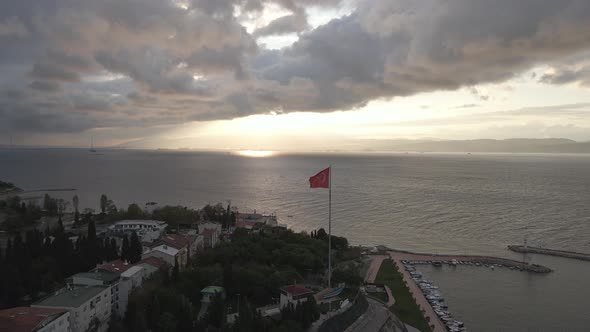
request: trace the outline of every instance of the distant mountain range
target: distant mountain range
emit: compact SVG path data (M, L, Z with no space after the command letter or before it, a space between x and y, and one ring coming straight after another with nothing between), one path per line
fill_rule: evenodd
M573 140L559 138L539 139L515 138L502 140L488 139L462 140L448 140L426 139L415 140L405 139L336 139L326 140L322 146L312 147L303 146L296 150L284 149L273 146L257 148L261 150L304 152L436 152L465 153L469 152L508 153L575 153L590 154L590 142L578 142ZM140 140L142 141L133 142L101 149L153 149L159 141ZM177 146L190 146L191 140L168 140L166 145ZM54 146L17 146L13 148L22 149L66 148ZM220 151L217 149L197 148L193 151ZM315 143L315 138L310 138L307 142L311 146ZM194 150L189 148L181 149L170 148L165 150ZM7 149L11 146L0 144L0 149ZM231 151L236 150L229 148L223 151Z
M590 153L590 142L578 142L567 139L524 139L516 138L514 139L497 140L491 139L460 140L363 140L362 145L366 147L364 151L387 151L410 152L495 152L518 153Z

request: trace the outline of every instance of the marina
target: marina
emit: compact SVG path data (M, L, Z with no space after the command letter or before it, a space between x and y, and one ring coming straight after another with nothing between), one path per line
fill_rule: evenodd
M444 325L449 332L458 332L467 331L467 330L463 322L453 319L453 315L449 312L449 308L444 299L437 286L436 286L430 281L424 278L422 274L414 268L414 263L407 261L402 261L405 271L410 275L412 279L422 292L430 305L439 319Z
M509 259L489 256L469 255L446 255L419 253L414 253L401 250L391 250L390 255L398 258L401 260L405 260L413 262L417 264L433 264L436 266L442 266L442 264L447 264L451 265L464 264L496 268L497 267L505 267L511 269L517 269L523 271L538 273L548 273L553 271L548 267L537 264L529 264L525 262Z

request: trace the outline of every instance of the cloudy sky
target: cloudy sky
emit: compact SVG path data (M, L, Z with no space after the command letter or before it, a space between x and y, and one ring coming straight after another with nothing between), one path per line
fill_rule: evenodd
M0 2L0 145L13 137L15 144L87 146L92 136L97 146L127 146L183 148L311 149L361 139L424 138L455 139L529 137L560 137L590 141L590 0L238 0L22 0Z

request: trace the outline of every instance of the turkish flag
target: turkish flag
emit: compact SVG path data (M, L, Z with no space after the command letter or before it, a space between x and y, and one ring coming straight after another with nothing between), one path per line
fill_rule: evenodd
M329 188L330 186L330 167L328 167L315 175L309 178L310 188Z

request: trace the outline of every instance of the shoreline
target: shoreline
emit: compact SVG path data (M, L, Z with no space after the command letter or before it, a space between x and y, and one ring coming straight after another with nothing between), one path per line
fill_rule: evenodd
M526 248L522 245L509 245L508 249L514 252L526 254L527 253L532 253L551 256L568 258L587 261L590 261L590 254L586 253L577 252L545 248L527 246Z

